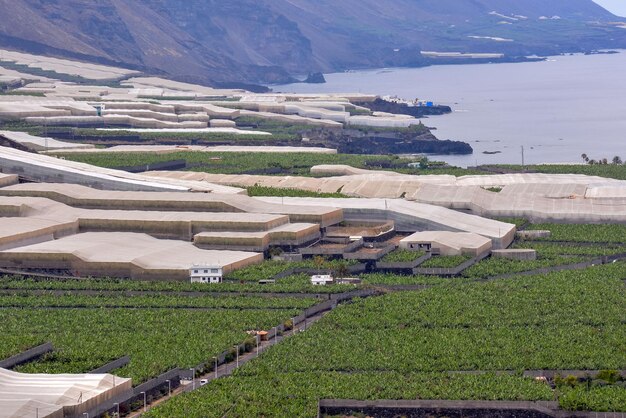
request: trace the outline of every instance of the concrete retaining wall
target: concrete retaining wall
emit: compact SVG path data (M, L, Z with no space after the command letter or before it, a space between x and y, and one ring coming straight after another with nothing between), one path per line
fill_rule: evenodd
M103 374L111 372L111 371L122 367L126 365L130 362L130 356L125 356L118 359L108 363L100 367L89 372L89 374Z
M44 355L45 354L53 351L53 344L49 342L44 344L37 346L18 354L1 361L0 362L0 368L11 369L17 366L34 360Z

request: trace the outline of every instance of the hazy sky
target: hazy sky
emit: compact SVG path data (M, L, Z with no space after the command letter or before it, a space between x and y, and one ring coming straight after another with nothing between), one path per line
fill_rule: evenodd
M597 3L601 5L613 13L620 16L626 16L626 0L593 0Z

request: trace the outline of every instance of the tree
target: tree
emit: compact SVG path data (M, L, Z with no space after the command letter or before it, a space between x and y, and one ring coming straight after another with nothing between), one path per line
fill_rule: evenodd
M623 164L622 159L618 156L614 156L612 160L612 163L615 165L619 165Z
M349 274L349 270L347 266L343 263L336 268L335 272L335 276L338 278L343 278L345 277Z
M326 261L322 256L317 255L313 257L313 262L317 269L318 269L322 268Z
M582 159L587 163L589 162L589 158L586 153L583 153L581 156Z
M271 247L268 252L271 257L275 257L280 256L283 252L283 250L279 247Z
M420 160L419 165L420 169L428 169L429 167L429 161L427 157L425 156Z

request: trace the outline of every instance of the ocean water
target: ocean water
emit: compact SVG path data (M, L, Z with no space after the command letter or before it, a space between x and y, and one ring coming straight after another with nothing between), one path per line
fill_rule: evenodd
M437 129L432 132L440 139L462 140L472 145L475 153L465 156L432 156L432 159L441 160L460 166L495 163L521 164L523 146L525 163L580 163L582 152L594 159L612 159L616 154L626 161L626 50L618 54L606 55L574 55L551 57L546 61L529 63L438 66L414 69L384 69L330 74L326 75L327 84L318 85L296 84L273 87L275 91L304 93L357 92L399 96L406 99L418 98L452 106L453 114L424 118L423 123Z

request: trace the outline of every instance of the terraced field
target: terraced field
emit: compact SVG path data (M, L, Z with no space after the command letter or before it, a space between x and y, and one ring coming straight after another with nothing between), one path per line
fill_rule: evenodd
M626 294L623 280L626 276L626 264L616 263L572 272L557 272L544 275L518 277L488 282L457 283L453 281L418 292L400 292L363 300L336 309L307 331L285 341L242 368L232 377L221 379L193 394L178 397L149 413L149 417L168 417L183 413L189 417L243 417L248 416L311 417L316 415L317 398L377 399L412 399L559 400L564 408L626 411L626 389L621 385L561 386L555 389L545 383L520 376L520 370L586 370L626 368Z
M409 167L408 164L420 160L383 155L331 154L303 154L259 153L221 153L191 152L187 151L162 155L151 153L82 154L72 153L58 155L69 160L81 162L103 167L119 167L144 166L161 162L177 160L185 160L187 164L187 170L221 174L232 174L249 173L253 174L309 176L311 167L315 165L328 164L344 164L359 168L372 169L382 169L410 174L450 174L454 175L487 174L476 170L461 169L454 167L440 167L436 165L426 170L415 167Z
M41 343L51 341L56 351L38 361L21 366L17 370L26 372L65 373L90 371L124 355L132 357L129 365L114 372L119 375L133 378L133 383L137 384L175 367L188 368L196 365L248 338L246 331L254 329L268 329L284 322L317 302L312 298L233 296L202 296L198 297L158 295L145 296L113 295L35 295L23 290L16 290L13 294L0 296L0 318L4 331L0 339L0 358L4 358Z

